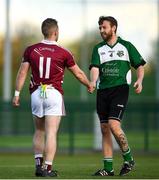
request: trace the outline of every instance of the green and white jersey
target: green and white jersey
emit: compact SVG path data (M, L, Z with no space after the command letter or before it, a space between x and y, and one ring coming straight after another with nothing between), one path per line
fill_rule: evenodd
M140 65L144 65L146 63L141 56L135 47L129 42L124 40L119 37L116 43L112 46L109 45L104 41L96 45L93 50L91 63L90 65L90 69L93 67L98 67L99 69L99 77L97 89L103 89L111 87L113 87L124 84L131 84L131 66L137 69Z

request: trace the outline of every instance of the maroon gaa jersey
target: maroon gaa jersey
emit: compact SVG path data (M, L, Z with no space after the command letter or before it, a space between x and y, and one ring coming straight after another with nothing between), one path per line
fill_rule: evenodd
M62 47L61 47L54 41L50 41L44 40L39 43L28 47L27 47L24 53L23 57L22 62L27 62L30 64L31 70L31 75L30 86L29 88L31 93L36 90L41 83L44 84L51 85L55 88L63 95L62 82L63 84L64 72L65 67L69 68L75 65L75 62L73 57L70 52Z

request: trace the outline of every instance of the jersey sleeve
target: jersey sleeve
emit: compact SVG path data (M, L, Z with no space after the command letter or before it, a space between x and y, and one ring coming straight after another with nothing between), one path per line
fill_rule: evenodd
M92 67L99 67L100 63L100 58L98 52L98 50L95 46L92 53L92 57L91 62L89 67L90 71Z
M75 61L73 55L68 51L66 51L66 54L65 65L67 68L71 67L75 65Z
M30 47L26 48L23 54L22 61L22 63L26 62L30 63L30 48L28 48Z
M146 64L145 60L144 60L138 51L133 44L130 43L129 46L130 46L129 49L129 55L131 66L135 68L136 69L141 65L142 65Z

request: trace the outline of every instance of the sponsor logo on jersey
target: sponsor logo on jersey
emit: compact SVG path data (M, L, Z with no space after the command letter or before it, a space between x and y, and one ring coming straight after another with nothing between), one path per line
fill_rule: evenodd
M99 53L102 55L103 55L107 54L104 52Z
M103 74L103 76L119 76L119 69L117 68L102 68L102 70L101 70Z
M39 51L49 51L54 52L56 50L53 48L45 47L41 47L40 46Z

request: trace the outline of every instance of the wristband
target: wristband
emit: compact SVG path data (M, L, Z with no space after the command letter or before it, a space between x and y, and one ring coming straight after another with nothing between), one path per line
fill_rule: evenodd
M20 91L15 90L14 96L19 96L20 95Z

